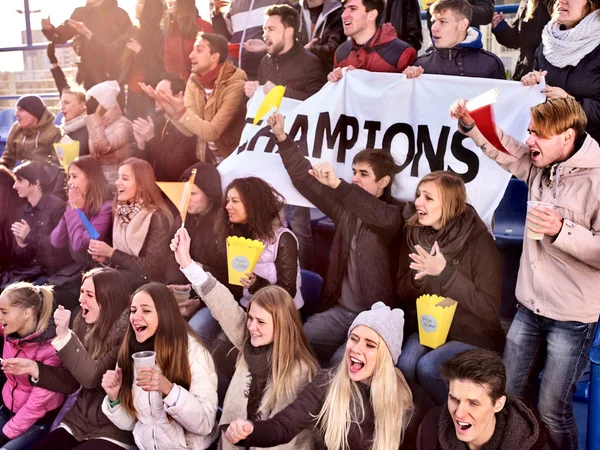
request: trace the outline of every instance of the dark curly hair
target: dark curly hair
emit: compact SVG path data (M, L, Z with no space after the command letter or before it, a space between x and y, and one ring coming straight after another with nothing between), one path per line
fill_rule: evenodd
M269 184L257 177L247 177L234 179L226 188L224 204L227 204L227 194L232 189L236 189L245 208L248 219L246 224L232 224L229 220L226 208L222 208L218 216L215 226L215 233L219 238L219 242L224 243L227 236L238 236L265 241L273 241L275 237L274 229L282 225L281 212L285 204L285 198Z

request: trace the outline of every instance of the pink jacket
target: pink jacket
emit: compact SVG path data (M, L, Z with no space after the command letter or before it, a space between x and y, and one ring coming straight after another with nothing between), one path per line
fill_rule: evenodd
M1 431L9 438L13 439L19 436L29 429L32 425L46 414L61 407L65 399L65 395L40 388L30 384L28 376L17 376L6 374L7 380L2 390L2 397L4 405L15 414L5 425ZM34 333L24 338L19 338L14 335L5 336L2 358L26 358L50 366L58 367L62 365L51 342L56 337L54 324L52 320L49 326L45 331Z

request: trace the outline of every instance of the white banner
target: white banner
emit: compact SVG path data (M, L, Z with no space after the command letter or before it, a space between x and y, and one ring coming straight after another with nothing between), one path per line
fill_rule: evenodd
M356 153L366 148L384 149L392 153L399 170L393 185L393 196L401 200L413 200L418 181L429 172L436 170L451 170L462 176L466 183L468 198L485 222L489 224L510 179L510 175L482 153L472 141L458 132L456 122L449 117L449 107L455 100L472 98L495 87L501 91L500 100L494 106L498 126L521 141L526 139L531 107L545 100L540 87L525 87L514 81L433 75L426 75L410 80L399 74L372 73L361 70L348 71L338 83L328 83L316 94L304 102L284 98L280 110L285 117L286 131L294 140L307 139L309 156L331 162L339 176L351 182L352 172L352 160ZM277 146L265 119L256 126L252 126L252 119L264 96L260 88L248 104L247 122L238 149L218 166L224 186L237 177L253 175L264 179L284 195L290 205L313 206L294 189L277 152Z

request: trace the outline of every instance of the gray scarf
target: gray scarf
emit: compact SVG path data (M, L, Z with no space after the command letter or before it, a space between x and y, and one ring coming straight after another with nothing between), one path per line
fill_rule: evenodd
M554 17L544 28L542 34L543 53L548 62L554 66L559 68L563 68L567 66L575 66L587 55L600 45L600 19L598 11L594 11L588 15L572 29L561 29L561 26Z

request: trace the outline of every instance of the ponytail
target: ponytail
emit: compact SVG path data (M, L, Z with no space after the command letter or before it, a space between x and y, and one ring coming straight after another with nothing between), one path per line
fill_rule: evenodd
M17 282L7 287L1 295L7 296L12 306L24 309L30 308L34 310L37 318L36 332L41 332L47 329L51 318L54 304L54 298L52 286L45 285L41 286L36 286L30 283L24 282Z

